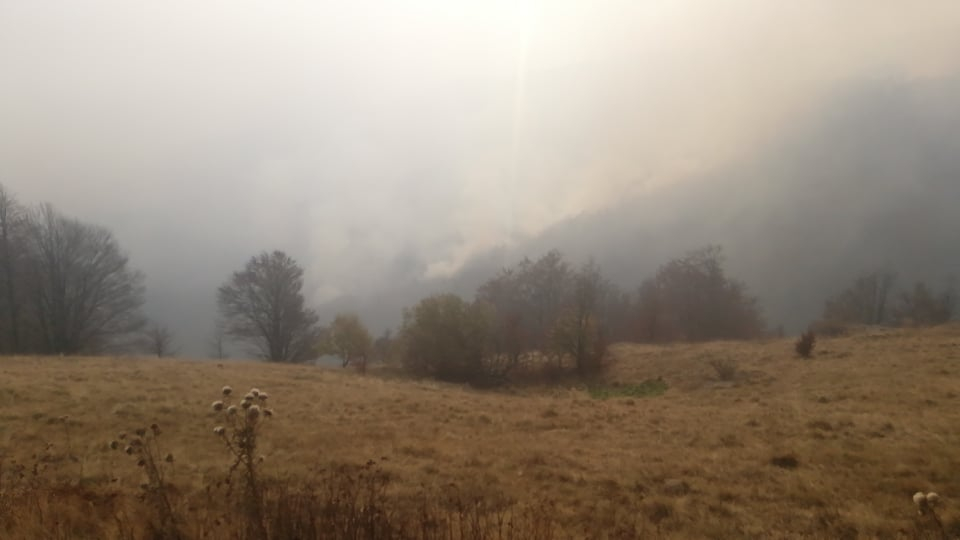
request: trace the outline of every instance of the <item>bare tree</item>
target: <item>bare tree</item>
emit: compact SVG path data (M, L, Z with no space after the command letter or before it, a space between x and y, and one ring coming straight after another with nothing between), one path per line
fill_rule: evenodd
M553 346L559 354L559 360L562 361L563 356L569 356L573 358L579 375L584 376L595 374L602 369L606 348L604 329L601 323L601 310L611 293L612 289L594 262L590 261L581 268L573 277L572 297L568 307L555 323L552 334Z
M552 339L551 334L554 324L569 304L572 289L573 273L563 256L558 250L552 250L520 272L521 291L524 291L532 309L532 321L538 349L543 352L550 348Z
M97 353L125 344L122 340L132 337L142 328L144 321L140 309L144 301L143 274L128 267L128 260L111 233L106 228L85 224L63 216L46 203L30 214L27 226L27 237L32 300L41 352L66 354Z
M375 339L372 345L372 354L375 360L384 363L391 363L397 348L397 344L391 330L387 328L381 336Z
M478 289L476 296L478 302L487 306L491 311L490 317L493 330L489 333L494 356L505 372L517 367L524 356L535 352L548 353L554 346L552 334L556 323L570 305L572 292L573 272L559 251L551 250L535 261L525 259L513 267L505 269Z
M717 246L708 246L691 252L660 267L655 277L641 287L637 310L641 318L641 332L646 339L658 341L671 341L675 340L702 341L720 339L749 339L763 335L766 325L755 299L748 295L744 284L726 276L723 267L722 249Z
M242 270L234 273L231 277L218 291L218 308L225 323L227 334L249 344L261 358L276 362L295 362L307 360L315 353L319 342L318 315L312 310L304 307L303 286L303 271L296 261L280 250L271 253L265 252L251 258Z
M171 331L165 326L157 324L153 324L145 331L145 344L148 350L159 358L177 355L178 350L174 345L174 337Z
M217 321L213 334L208 342L209 348L209 353L213 358L220 359L226 358L229 354L226 348L226 336L223 321Z
M949 288L941 293L937 293L922 282L917 282L912 291L901 293L899 301L894 310L893 317L900 325L923 326L928 326L946 323L952 318L956 307L953 293Z
M876 270L858 276L852 285L827 301L824 308L823 318L827 320L849 323L873 325L889 323L888 300L892 293L896 280L896 274L889 271Z
M534 328L532 312L526 293L528 289L524 284L523 278L530 267L530 261L526 259L513 268L503 269L499 274L482 285L476 292L476 301L487 308L490 315L491 330L489 334L492 361L499 365L504 373L516 368L520 363L524 355L535 349L537 343Z
M0 270L2 277L3 315L6 319L8 334L4 339L7 350L17 353L22 351L20 327L21 323L22 290L19 281L21 266L25 250L22 245L25 213L16 198L0 183Z

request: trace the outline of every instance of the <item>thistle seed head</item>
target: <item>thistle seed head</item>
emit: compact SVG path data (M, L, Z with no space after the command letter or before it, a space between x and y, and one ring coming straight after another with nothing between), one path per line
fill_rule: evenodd
M261 408L257 405L251 405L247 410L247 416L248 420L252 421L256 421L260 416L261 412Z
M217 426L213 430L215 434L219 436L223 436L224 435L226 431L225 427L221 426Z
M230 396L233 390L230 386L224 386L222 389L222 395L224 396Z
M235 416L238 410L238 406L232 405L227 408L227 412L228 416Z
M213 411L218 412L223 410L224 408L224 402L219 400L214 402L213 402L211 407Z

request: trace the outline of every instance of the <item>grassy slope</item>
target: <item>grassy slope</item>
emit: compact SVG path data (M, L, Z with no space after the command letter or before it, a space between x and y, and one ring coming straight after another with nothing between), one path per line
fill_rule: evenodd
M399 479L400 490L453 481L469 490L505 492L519 500L553 499L566 526L595 528L637 515L669 537L834 537L857 530L863 537L897 537L912 528L911 493L935 489L946 498L945 522L956 524L958 512L949 505L960 489L960 326L920 331L895 331L822 341L813 360L797 360L788 341L665 346L619 345L608 384L627 384L661 376L671 387L658 397L597 400L579 389L546 389L491 393L434 383L393 380L300 366L117 359L0 358L0 453L24 461L50 443L63 454L68 434L54 419L68 414L71 452L81 457L84 477L95 482L118 470L122 487L138 485L137 469L103 448L118 432L157 422L164 428L164 447L178 457L174 481L187 493L223 472L227 461L211 431L214 421L208 409L224 383L242 391L254 385L269 393L277 415L268 429L263 449L268 473L305 477L331 462L359 462L386 457L385 468ZM734 359L741 370L733 383L716 381L709 359ZM81 463L52 463L53 472L67 480L79 479ZM772 457L792 454L800 464L795 470L772 466Z

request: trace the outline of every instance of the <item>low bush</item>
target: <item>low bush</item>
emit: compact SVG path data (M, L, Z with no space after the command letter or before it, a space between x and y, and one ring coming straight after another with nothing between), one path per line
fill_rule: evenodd
M735 361L729 358L716 358L709 360L708 363L714 370L719 380L724 381L733 381L736 377L738 371L738 367Z
M804 358L811 358L816 342L816 336L812 330L803 333L795 344L795 350L797 354Z

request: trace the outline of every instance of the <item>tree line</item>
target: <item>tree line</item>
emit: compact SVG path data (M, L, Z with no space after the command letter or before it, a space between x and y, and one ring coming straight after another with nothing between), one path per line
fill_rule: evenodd
M368 360L394 360L410 373L453 381L495 385L532 369L588 377L602 371L608 362L608 345L617 342L662 342L754 339L771 333L759 307L744 283L725 274L722 248L709 245L669 261L632 289L623 289L605 277L600 267L591 261L576 267L555 249L536 259L526 258L502 270L478 287L471 299L448 293L430 296L405 310L397 335L387 332L375 340L356 314L342 313L325 327L304 297L304 269L283 251L266 251L250 258L241 269L232 273L215 293L219 317L211 344L213 357L225 358L227 343L241 344L250 355L272 362L302 362L326 354L338 357L343 365L365 370ZM50 205L24 206L0 184L0 351L4 354L99 354L132 348L162 357L176 354L172 333L165 327L143 317L144 275L131 267L127 257L109 230L65 216ZM936 325L954 317L957 296L951 288L936 292L923 283L898 292L893 272L871 272L858 277L853 284L827 300L821 320L814 325L818 332L854 324Z
M398 343L402 364L411 372L447 380L496 384L517 373L533 369L558 375L568 372L587 378L603 370L608 360L608 344L623 341L646 342L691 341L756 338L766 334L766 325L755 298L749 295L744 284L724 274L722 249L710 245L666 263L634 291L625 291L603 276L601 269L592 261L575 268L556 249L535 260L526 259L504 270L479 287L472 301L450 294L431 296L405 312Z
M920 280L904 288L898 288L898 275L891 270L872 270L857 276L850 285L832 296L826 301L821 319L813 324L814 329L820 329L821 333L842 333L851 325L920 326L938 325L953 319L957 311L958 294L952 281L948 281L939 291Z
M297 362L323 354L337 355L344 367L352 364L363 370L368 359L395 358L410 373L444 380L496 385L515 373L535 367L559 374L568 371L585 378L605 368L608 343L620 341L701 341L715 339L749 339L765 334L766 325L755 300L743 284L724 275L721 248L712 246L694 251L666 264L634 294L623 291L607 279L593 261L575 268L556 249L535 260L525 259L481 284L471 300L449 293L430 296L405 311L398 336L388 333L375 340L355 314L341 314L325 329L315 311L304 306L303 269L282 251L265 252L253 257L218 290L218 308L226 334L247 344L259 357L276 362Z

